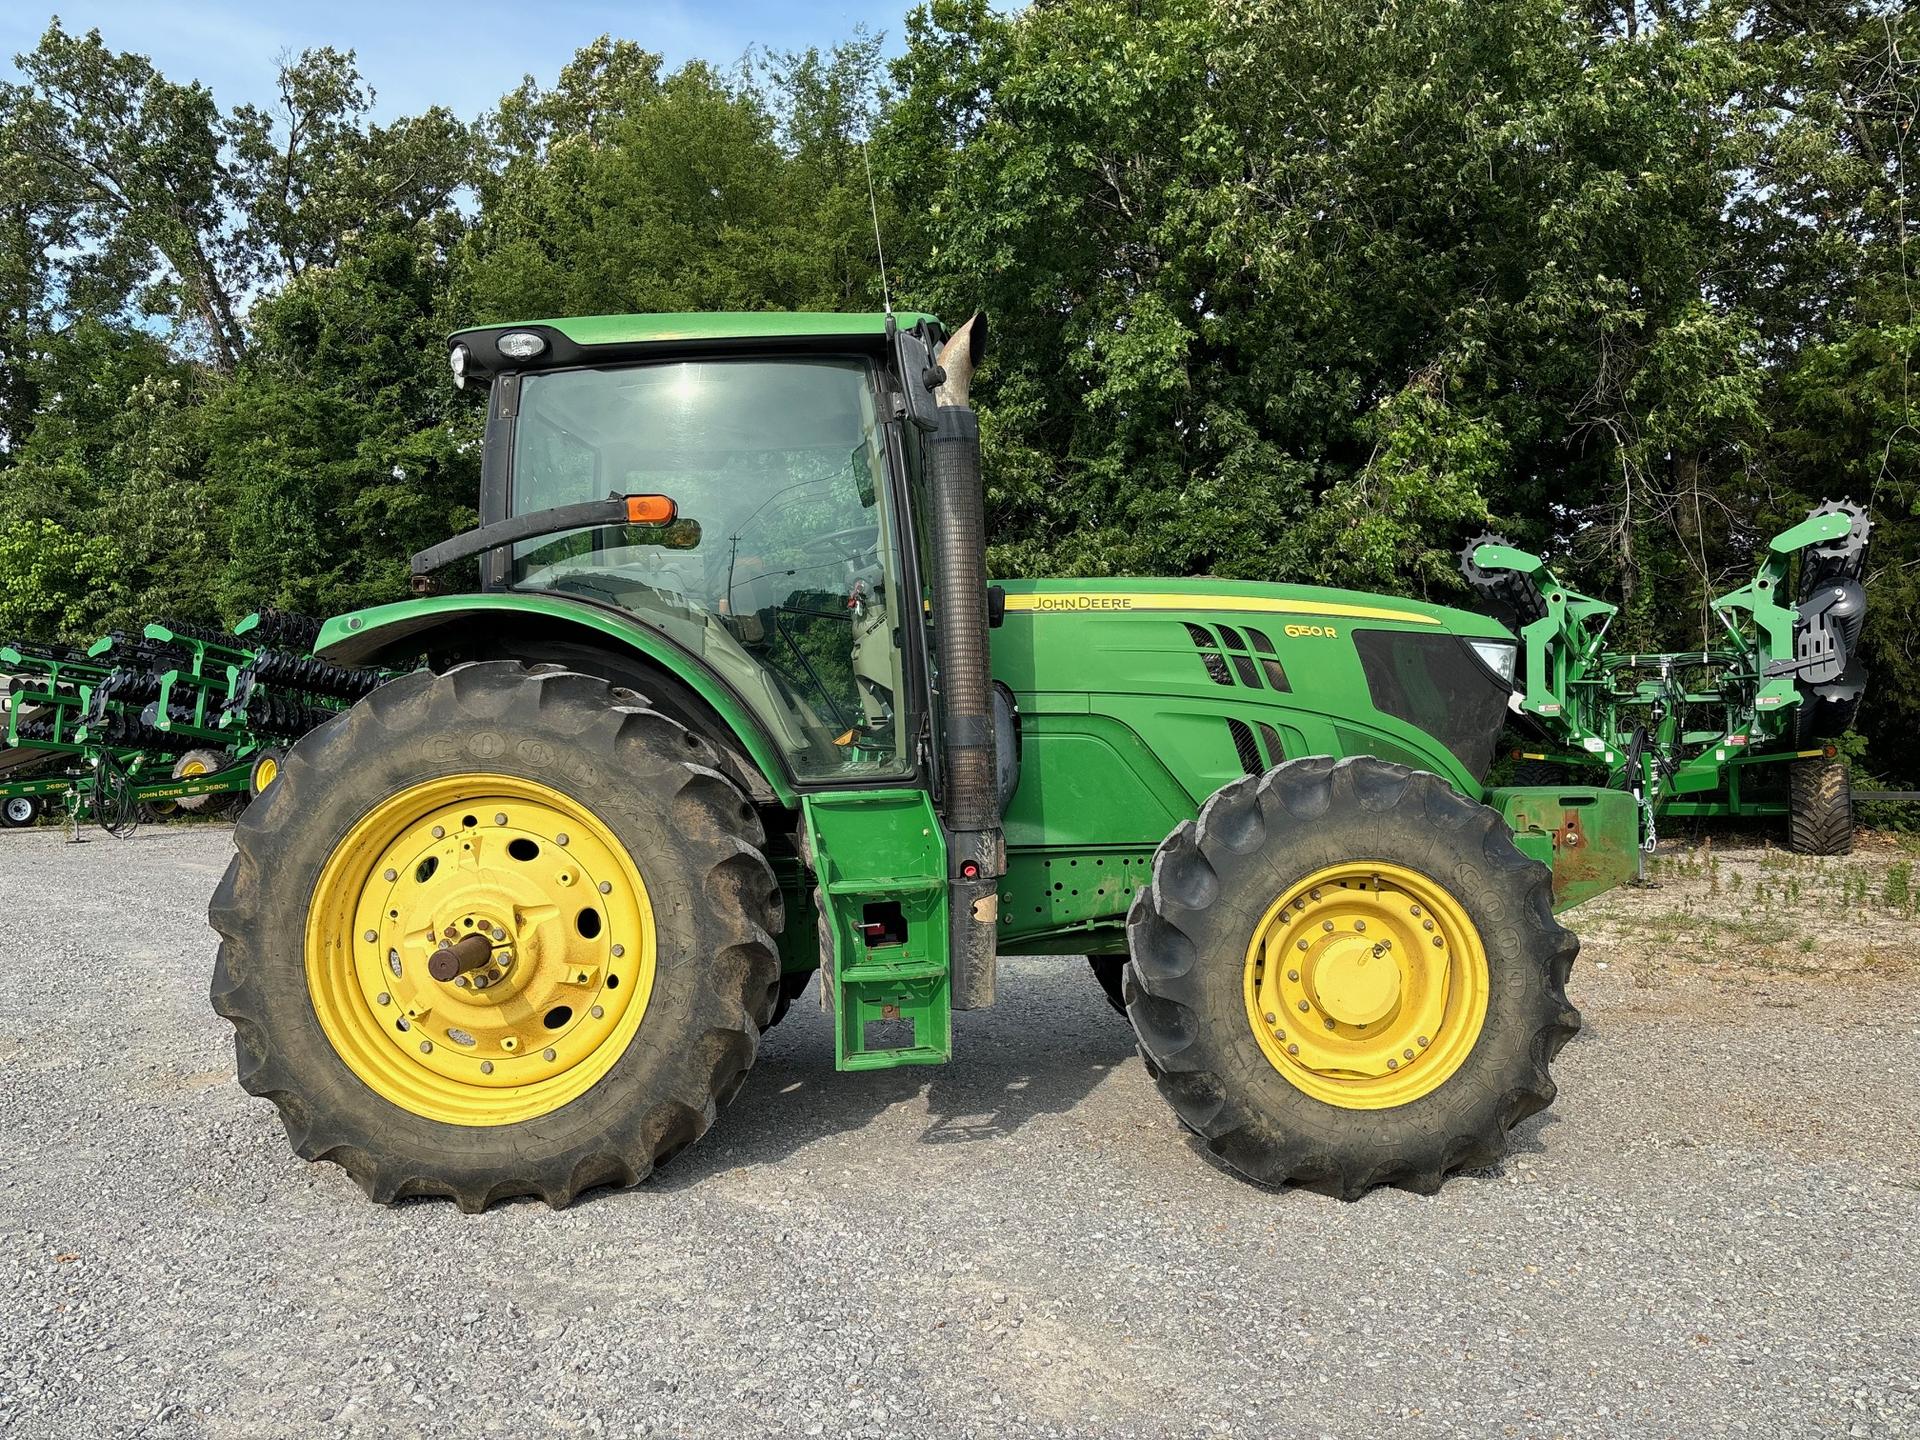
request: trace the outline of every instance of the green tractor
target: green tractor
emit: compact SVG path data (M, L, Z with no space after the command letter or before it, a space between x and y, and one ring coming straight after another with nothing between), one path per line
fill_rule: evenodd
M1578 944L1554 914L1633 875L1638 841L1634 797L1607 787L1489 790L1484 782L1515 698L1516 636L1492 619L1427 603L1319 588L1203 579L987 580L978 427L967 393L986 338L981 317L950 333L931 315L681 315L565 319L463 330L450 341L455 382L487 391L480 526L413 558L416 598L329 620L315 649L324 662L404 671L293 745L272 788L246 812L210 917L222 937L212 999L234 1026L241 1083L276 1104L299 1155L338 1162L376 1201L447 1195L468 1211L519 1195L562 1206L590 1187L632 1184L703 1134L744 1082L763 1034L814 981L842 1070L940 1063L952 1055L951 1011L994 1004L997 955L1083 955L1136 1032L1143 1063L1183 1123L1245 1176L1356 1197L1382 1183L1424 1192L1503 1155L1512 1126L1554 1099L1548 1064L1580 1025L1564 990ZM440 593L451 568L478 569L473 593Z

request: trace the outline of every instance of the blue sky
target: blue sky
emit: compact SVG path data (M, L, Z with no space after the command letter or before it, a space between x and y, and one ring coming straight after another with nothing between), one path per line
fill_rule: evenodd
M358 51L360 68L377 92L377 114L384 119L442 102L470 119L529 73L548 83L579 46L608 31L663 53L670 65L697 57L730 64L752 45L786 48L830 44L863 22L897 49L910 0L830 0L822 5L771 0L667 0L663 3L594 3L590 0L442 0L331 0L315 5L272 0L87 0L58 5L39 0L0 0L0 71L13 75L12 56L32 48L54 12L71 31L98 28L111 48L146 54L172 80L198 79L209 85L222 106L271 100L275 58L283 51L328 45Z

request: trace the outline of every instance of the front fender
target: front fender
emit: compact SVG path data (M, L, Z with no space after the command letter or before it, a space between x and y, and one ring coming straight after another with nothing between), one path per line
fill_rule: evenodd
M391 655L417 653L431 648L430 637L476 622L497 627L513 622L543 627L568 640L590 639L604 648L629 651L664 670L702 699L731 731L783 806L798 804L787 762L747 703L700 658L637 617L569 597L520 593L488 593L423 597L348 613L326 621L314 650L320 657L338 664L370 664Z

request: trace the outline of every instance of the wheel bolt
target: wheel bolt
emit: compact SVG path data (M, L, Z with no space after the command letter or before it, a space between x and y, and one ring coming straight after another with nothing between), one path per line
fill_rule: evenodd
M374 930L369 930L364 933L364 939L369 943L376 943L378 938L378 932Z
M1288 980L1292 982L1298 982L1300 978L1300 972L1296 969L1290 969L1287 973Z
M1440 947L1444 945L1444 938L1437 934L1433 936L1432 942L1435 947Z
M433 838L440 839L445 837L446 832L444 827L436 824L431 831Z
M1335 1028L1335 1022L1330 1018L1323 1020L1324 1028L1330 1031Z
M611 953L614 958L620 958L624 956L624 946L616 944L611 947Z
M468 988L469 982L466 976L456 976L453 983L458 988Z
M391 1004L391 997L389 993L383 991L378 994L376 998L377 1004L383 1007Z
M1420 905L1415 904L1410 907L1410 915L1414 917L1418 917L1422 914Z
M1315 901L1321 900L1321 892L1317 887L1309 892L1309 898Z
M1275 1014L1271 1012L1266 1012L1263 1017L1266 1023L1270 1024L1274 1024L1277 1018Z
M383 879L388 882L392 882L397 880L397 871L392 868L388 868L383 871Z
M547 1048L542 1053L544 1059L550 1062L555 1061L557 1057L557 1051L552 1048Z
M1422 1035L1417 1038L1417 1044L1421 1047L1425 1048L1430 1044L1428 1037Z
M596 1004L590 1008L589 1015L596 1020L604 1018L604 1008Z
M497 812L493 818L496 826L504 826L507 822L507 815L503 812Z
M483 1060L480 1064L480 1070L482 1074L489 1074L493 1073L494 1066L492 1061L488 1060Z
M570 836L565 832L556 833L555 841L559 846L566 847L570 842Z
M1410 1048L1403 1051L1403 1059L1411 1060L1415 1057L1415 1053L1413 1049Z
M1335 929L1333 921L1322 921L1322 927L1324 932L1331 932Z
M1303 1012L1309 1011L1309 1003L1304 999L1298 1002L1298 1009Z
M490 930L491 938L498 941L506 939L506 932L501 928L496 926Z
M1308 940L1303 939L1297 942L1297 948L1302 951L1306 951L1310 948Z
M1364 932L1367 927L1364 920L1355 920L1355 930L1358 932Z
M1430 920L1424 920L1422 924L1423 929L1430 932L1434 929L1434 923Z
M1297 1043L1290 1043L1287 1048L1288 1054L1297 1056L1299 1052L1299 1047Z
M429 1040L423 1040L420 1045L421 1054L431 1054L433 1050L433 1043Z
M612 887L611 882L607 881L601 881L598 887L600 893L604 894L610 894Z
M1398 1059L1389 1058L1387 1062L1389 1070L1397 1070L1399 1063Z

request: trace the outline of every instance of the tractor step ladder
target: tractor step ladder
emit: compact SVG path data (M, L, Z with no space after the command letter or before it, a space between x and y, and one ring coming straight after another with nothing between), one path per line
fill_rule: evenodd
M831 952L821 955L822 1000L833 1013L836 1069L860 1070L945 1062L951 1055L950 965L946 847L939 823L925 792L901 789L817 794L803 799L806 840L826 914L821 933L831 939Z

